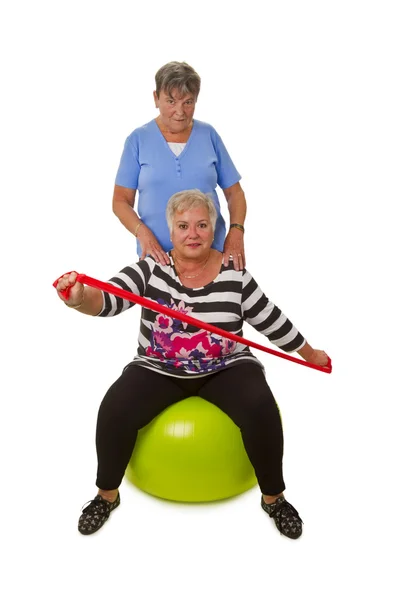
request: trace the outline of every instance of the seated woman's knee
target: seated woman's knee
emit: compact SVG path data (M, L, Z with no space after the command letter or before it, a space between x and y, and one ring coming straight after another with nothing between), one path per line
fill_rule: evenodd
M239 426L243 426L249 423L254 423L263 424L272 420L279 412L275 400L264 393L261 392L251 395L247 398L240 410L240 413L238 419L240 421Z

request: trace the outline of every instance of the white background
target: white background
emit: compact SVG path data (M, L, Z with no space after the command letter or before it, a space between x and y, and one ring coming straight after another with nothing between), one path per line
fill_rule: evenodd
M396 1L217 2L81 2L6 2L0 14L2 70L1 123L2 394L1 445L1 540L7 556L1 581L6 598L78 599L229 598L398 598L399 483L398 404L398 220L395 216L399 197L399 21ZM314 346L328 351L335 369L330 376L260 353L284 419L286 496L298 509L305 523L303 538L294 542L281 537L260 507L257 488L233 500L212 505L186 506L159 501L124 483L121 488L122 504L99 534L85 538L76 531L81 505L93 496L96 462L93 433L100 399L135 351L139 307L116 319L95 320L63 308L50 284L57 276L72 268L103 281L136 258L134 240L110 211L114 179L125 138L134 129L156 116L152 100L155 70L170 60L187 60L203 78L195 117L215 125L241 174L248 202L246 241L248 267L269 297L278 304ZM264 344L260 334L247 328L244 335Z

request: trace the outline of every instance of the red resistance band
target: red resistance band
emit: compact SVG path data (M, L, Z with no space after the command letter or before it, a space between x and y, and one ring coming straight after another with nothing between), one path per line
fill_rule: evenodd
M332 372L332 363L330 358L327 366L320 366L266 347L257 343L251 341L207 323L203 322L188 315L161 305L157 302L146 299L131 292L126 291L110 284L95 279L83 274L78 274L76 281L101 290L135 303L147 308L153 311L167 315L179 320L216 334L228 339L282 358L310 368L324 372L328 374ZM60 294L66 299L68 299L70 290L68 288ZM59 279L52 284L56 287Z

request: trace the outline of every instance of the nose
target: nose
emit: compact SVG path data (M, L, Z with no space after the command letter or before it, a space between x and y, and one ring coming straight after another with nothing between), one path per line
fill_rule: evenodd
M178 105L178 103L175 107L175 114L179 116L183 116L184 114L184 110L183 105Z
M194 225L189 227L189 238L193 238L194 239L198 237L198 232L196 226L197 225Z

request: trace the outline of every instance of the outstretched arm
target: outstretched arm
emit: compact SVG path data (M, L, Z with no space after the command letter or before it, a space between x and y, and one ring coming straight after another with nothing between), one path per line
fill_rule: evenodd
M75 309L85 314L104 317L115 316L134 306L135 303L121 298L109 292L103 292L95 287L85 286L80 282L76 272L71 272L64 275L57 280L57 284L54 284L60 298L67 306ZM140 296L144 296L147 283L151 275L154 264L154 260L150 257L145 260L125 267L118 273L108 281L109 284ZM63 292L69 288L69 294L67 299L63 296Z
M327 366L329 362L329 357L324 351L315 349L307 342L303 336L278 307L267 298L258 285L249 273L246 270L243 275L242 304L243 318L251 325L266 336L270 341L281 349L289 353L296 352L306 361L319 366Z

